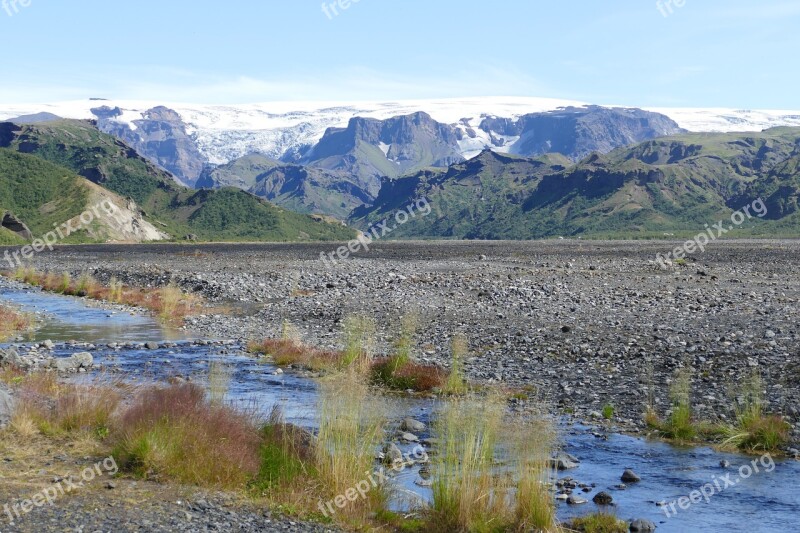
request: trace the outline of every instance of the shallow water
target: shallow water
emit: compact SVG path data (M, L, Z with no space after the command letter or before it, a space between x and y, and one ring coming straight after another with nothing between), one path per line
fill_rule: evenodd
M37 320L37 330L22 335L27 342L50 340L57 342L76 340L83 342L97 343L161 341L186 339L187 333L165 327L152 317L111 311L97 307L93 307L87 302L78 298L56 295L44 292L37 288L27 288L19 284L2 281L0 285L0 299L10 303L24 311L35 315Z
M590 502L579 507L558 503L558 517L563 520L599 510L590 498L603 489L613 496L616 504L609 510L623 519L646 518L656 523L660 532L800 531L800 492L794 483L800 478L800 462L791 460L759 463L760 472L685 510L676 507L677 514L669 519L656 502L672 502L730 473L730 480L738 480L740 466L752 463L752 457L720 453L708 448L682 448L623 435L610 434L607 440L595 437L593 428L568 424L561 429L566 451L581 460L579 468L558 474L597 487L590 493L575 492ZM152 382L179 376L198 382L204 382L211 360L223 361L233 371L228 400L264 416L276 405L280 405L287 420L308 428L316 427L317 386L313 380L290 374L275 374L276 367L257 361L240 352L235 346L199 345L186 333L165 328L152 318L108 311L92 307L80 299L51 295L4 284L0 286L0 298L41 316L43 327L27 337L31 342L49 339L61 343L73 340L98 344L92 355L103 372L81 375L77 379L114 379L118 377L131 381ZM431 500L431 490L416 485L419 467L414 465L396 475L397 496L392 504L395 509L407 508L411 503ZM397 417L410 416L427 423L436 406L433 401L388 398L388 409ZM169 346L158 350L134 349L112 350L104 346L108 343L142 343L172 341ZM615 489L625 468L631 468L643 479L624 490ZM57 356L66 356L82 349L59 343L55 352ZM719 464L722 459L733 465L724 471ZM413 446L405 444L400 450L410 452Z

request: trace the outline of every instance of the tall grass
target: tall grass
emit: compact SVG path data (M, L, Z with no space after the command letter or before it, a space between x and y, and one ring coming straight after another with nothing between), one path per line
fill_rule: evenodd
M384 418L380 400L372 395L362 375L353 367L346 371L327 378L320 385L319 417L320 425L317 437L316 464L321 484L330 499L344 493L363 480L373 470L376 451L383 438ZM342 511L347 516L364 518L384 505L387 496L381 487L370 491L365 501L357 501Z
M464 394L468 391L468 387L462 366L462 362L468 351L468 343L465 336L458 334L453 337L451 347L451 360L450 373L443 389L443 394L456 395Z
M505 404L498 395L479 396L470 395L453 399L445 404L435 421L434 431L441 444L433 460L433 500L425 530L433 532L535 531L550 531L555 529L555 511L552 495L546 485L549 475L548 463L552 442L552 432L537 423L515 420L513 424L504 425ZM502 456L505 473L498 472L496 460ZM500 452L503 446L507 450L504 455Z
M764 396L764 383L760 373L756 370L748 378L742 386L742 403L737 402L734 408L735 418L734 424L727 429L727 439L723 444L747 451L773 451L778 450L788 444L791 432L791 426L778 415L770 415L766 413L766 402Z
M344 340L344 349L342 355L341 365L344 368L354 367L361 375L367 375L372 364L375 347L375 336L376 328L374 320L369 317L352 315L345 318L343 334Z

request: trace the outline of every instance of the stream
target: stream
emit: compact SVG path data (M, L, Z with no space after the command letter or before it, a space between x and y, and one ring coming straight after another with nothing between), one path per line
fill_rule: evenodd
M577 468L558 474L595 487L590 493L574 492L590 502L579 506L558 502L558 518L564 520L599 510L591 500L598 491L611 493L615 505L608 509L622 519L647 518L656 524L659 532L800 531L800 490L793 485L800 477L800 462L793 460L774 460L722 453L707 447L685 448L620 434L599 435L598 428L564 422L560 429L565 451L581 460ZM57 358L81 351L90 351L99 370L79 375L74 379L123 379L135 382L162 382L177 375L199 383L205 379L210 361L220 360L233 370L228 399L235 404L265 415L276 405L280 405L288 422L312 429L316 426L317 384L312 380L289 373L277 373L277 368L248 356L234 343L203 339L184 331L164 327L148 316L106 310L79 299L49 294L0 279L0 301L36 314L39 328L12 344L24 352L26 346L51 339L56 345L53 353ZM391 506L400 511L411 501L430 501L431 489L418 486L418 467L410 467L397 475L394 482L399 491ZM727 477L736 484L683 510L676 505L677 514L668 518L658 502L671 502L717 480ZM399 419L408 415L428 424L436 407L433 400L387 397L391 415ZM618 489L624 469L632 468L643 480ZM740 470L755 460L760 472L740 479ZM149 342L159 343L159 348L148 350L143 344ZM728 461L731 466L724 470L719 462ZM411 451L411 446L399 446L404 453Z

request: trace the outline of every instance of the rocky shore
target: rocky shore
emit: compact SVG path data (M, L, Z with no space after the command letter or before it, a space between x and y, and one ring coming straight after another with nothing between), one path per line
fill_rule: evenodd
M381 243L336 264L318 259L332 245L173 245L125 247L107 246L67 247L35 258L37 269L92 273L102 281L113 277L135 286L159 286L173 281L215 303L228 305L230 312L189 318L186 327L210 338L249 340L277 336L285 320L296 326L305 342L322 347L337 347L343 318L352 313L375 317L379 352L387 349L404 313L419 315L419 359L446 366L449 362L449 339L457 332L469 336L471 352L465 366L471 380L532 388L552 409L584 419L596 418L606 405L614 406L613 423L626 432L644 431L642 414L649 399L661 413L669 408L668 388L676 370L686 366L693 370L693 406L698 417L713 420L730 417L739 384L756 368L763 376L769 408L788 415L794 425L793 441L800 441L800 341L797 323L800 312L800 278L795 270L800 256L800 241L721 241L680 265L659 266L655 256L675 248L676 242L636 242L549 241L545 242L487 242Z

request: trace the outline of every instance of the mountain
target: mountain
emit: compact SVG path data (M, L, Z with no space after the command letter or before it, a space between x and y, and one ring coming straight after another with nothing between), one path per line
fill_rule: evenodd
M11 123L0 123L0 147L35 156L63 168L65 173L74 173L115 194L140 206L143 218L174 238L193 235L202 240L271 240L276 241L346 239L354 235L353 231L339 224L331 224L318 217L312 217L291 212L271 204L239 189L226 188L215 191L196 191L178 184L170 174L158 168L127 145L111 136L99 131L94 124L86 121L64 120L40 124L19 125Z
M143 218L140 211L135 204L63 168L31 155L16 152L6 148L0 148L0 244L23 244L53 231L57 226L64 236L68 227L77 230L59 241L68 243L118 241L133 242L160 240L168 237ZM80 218L83 213L91 213L82 222Z
M594 152L607 153L619 147L627 146L650 139L677 134L683 132L676 122L663 115L638 109L618 108L606 108L598 106L570 107L555 111L524 115L516 120L501 118L486 118L481 122L480 129L489 135L493 146L507 147L509 153L533 157L549 153L560 153L576 161ZM507 146L508 139L515 140Z
M389 102L326 103L280 102L239 105L191 105L162 102L108 101L85 100L37 105L0 105L0 120L43 112L74 119L95 119L103 131L112 132L153 162L170 171L186 184L194 185L206 165L218 166L256 152L271 159L294 163L300 162L322 139L330 128L347 129L353 118L385 120L424 112L437 122L449 126L457 137L458 152L463 159L472 158L488 147L501 152L514 152L526 155L538 155L537 151L524 150L526 135L537 121L521 117L572 108L585 108L587 103L565 100L534 98L503 98L493 97ZM777 126L800 126L800 111L714 109L648 108L649 112L659 113L673 119L681 128L695 132L733 132L758 131ZM542 133L541 128L535 128L533 145L544 145L549 138L555 145L560 143L559 132ZM574 159L580 159L588 149L583 141L576 143L576 149L563 148ZM598 146L596 151L607 151L609 146ZM382 155L371 149L371 157ZM554 118L540 117L539 122ZM632 140L628 137L622 140L627 144Z
M182 183L191 186L195 185L207 163L207 159L199 150L197 145L187 132L187 127L178 113L164 106L155 107L144 112L141 119L134 120L130 123L114 120L124 114L119 107L102 106L90 109L97 119L97 126L101 131L110 134L136 149L139 153L179 178Z
M757 134L686 134L652 140L605 154L594 154L573 165L560 155L529 159L485 152L474 159L442 171L426 171L386 182L373 206L355 210L351 221L365 228L388 217L417 198L428 197L432 214L414 218L394 231L396 237L520 239L566 236L648 237L671 233L692 235L761 197L769 209L764 219L754 218L735 230L741 235L778 233L800 235L797 212L800 177L797 172L800 161L800 128L776 128Z
M324 214L344 220L353 209L374 200L373 196L350 180L349 175L344 173L278 162L256 153L212 169L207 169L198 181L197 186L206 188L237 187L296 212L312 214Z
M393 117L386 120L381 120L358 117L351 119L347 128L329 128L321 139L300 161L308 166L342 172L350 176L353 181L369 193L375 195L379 192L382 176L395 177L427 167L445 167L463 160L459 150L458 137L453 128L434 120L425 112L418 112L410 115Z

